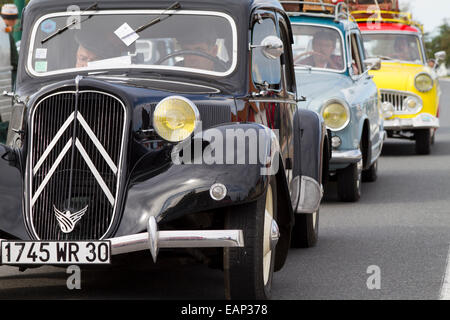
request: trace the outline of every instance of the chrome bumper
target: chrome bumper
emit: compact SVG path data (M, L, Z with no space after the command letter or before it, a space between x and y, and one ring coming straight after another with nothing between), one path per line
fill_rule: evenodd
M154 261L156 262L157 256L160 248L196 248L219 247L244 247L243 230L188 230L184 231L180 230L172 231L158 231L155 217L150 217L147 228L148 232L126 236L108 239L111 241L111 251L112 255L116 255L133 252L146 250L150 250Z
M402 130L413 129L440 128L440 122L438 118L430 114L426 113L423 113L414 118L407 119L399 118L395 118L391 120L384 120L384 130Z
M333 164L342 164L355 163L359 162L362 158L362 154L360 150L356 148L356 150L341 151L333 150L332 153L332 157L330 163Z
M155 218L151 217L148 224L148 232L108 239L111 243L111 254L116 255L146 250L150 250L155 263L160 248L196 248L219 247L244 247L243 230L202 230L170 231L158 231ZM8 240L0 239L0 243Z

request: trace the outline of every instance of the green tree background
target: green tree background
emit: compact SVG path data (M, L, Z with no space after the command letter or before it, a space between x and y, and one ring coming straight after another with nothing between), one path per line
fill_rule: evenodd
M445 23L439 27L439 33L432 38L427 33L426 38L426 47L427 53L429 58L434 58L434 54L439 51L445 51L447 54L446 65L450 68L450 26L449 21L445 21Z

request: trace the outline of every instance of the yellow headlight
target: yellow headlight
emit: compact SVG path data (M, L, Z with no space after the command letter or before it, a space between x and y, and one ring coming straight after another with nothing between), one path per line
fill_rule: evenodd
M418 91L422 92L426 92L430 91L433 87L434 83L433 80L430 75L429 75L425 73L420 73L422 74L417 75L415 81L415 86Z
M349 117L349 113L346 107L342 104L338 102L332 102L325 107L322 111L322 115L324 119L325 123L328 128L332 130L337 131L344 129L348 124L350 120Z
M183 97L175 96L174 96L163 99L156 107L153 116L153 126L159 136L165 140L171 142L179 142L188 138L194 131L200 119L199 113L197 107L189 100Z

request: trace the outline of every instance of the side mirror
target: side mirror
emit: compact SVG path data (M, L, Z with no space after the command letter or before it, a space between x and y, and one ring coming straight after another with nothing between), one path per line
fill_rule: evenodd
M370 70L374 70L376 71L381 69L381 59L379 58L369 58L365 60L364 59L364 63L367 69Z
M251 45L250 48L252 49L257 48L261 48L263 54L266 58L275 60L276 59L280 57L284 52L284 48L282 40L275 36L269 36L265 38L264 38L261 43L260 45Z
M436 53L435 54L435 58L437 62L444 61L446 59L447 55L445 51L440 51Z

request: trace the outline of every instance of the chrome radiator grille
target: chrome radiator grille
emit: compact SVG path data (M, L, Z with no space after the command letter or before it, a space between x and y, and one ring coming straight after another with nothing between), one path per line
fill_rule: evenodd
M95 91L79 91L78 95L74 92L62 92L43 98L32 110L30 149L30 158L28 164L29 188L29 222L36 238L44 240L76 240L101 239L109 230L115 217L122 163L124 139L125 135L126 111L124 104L117 98L109 94Z
M396 113L403 113L407 112L406 108L403 104L404 100L408 97L408 94L401 92L393 91L381 90L381 101L384 102L389 102L393 104Z

